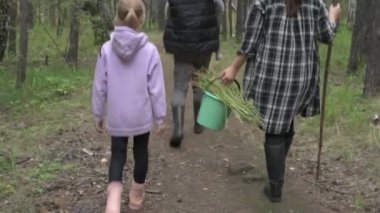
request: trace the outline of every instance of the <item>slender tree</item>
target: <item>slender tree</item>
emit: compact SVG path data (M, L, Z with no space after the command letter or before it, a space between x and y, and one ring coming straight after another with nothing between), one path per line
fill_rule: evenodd
M232 38L234 33L233 22L233 13L234 11L233 2L232 0L228 0L228 15L229 23L230 31L229 33L231 38Z
M9 14L9 0L0 0L0 62L3 61L4 57L5 57L5 53L7 45L8 38L8 34Z
M245 2L245 0L239 0L237 3L237 7L236 30L236 39L240 41L242 37L244 29L244 19L245 9L247 8L244 8Z
M63 29L64 25L63 27L63 19L61 10L62 8L62 0L57 0L57 8L58 12L57 17L58 15L57 25L57 29L56 33L57 37L61 36Z
M367 0L365 1L368 5L368 10L366 11L367 15L367 22L369 26L367 32L369 36L368 40L368 44L367 46L369 51L367 55L367 65L365 81L364 86L364 96L369 97L373 96L380 95L380 47L380 17L378 14L380 7L380 0Z
M29 7L28 6L28 1L30 0L20 0L19 8L20 16L20 37L19 44L20 42L19 49L20 53L19 56L19 60L17 70L16 88L21 88L25 80L26 76L27 62L28 52L29 30L29 26L27 25L31 22L28 21L29 15L28 11Z
M16 55L16 47L17 41L16 43L17 37L17 33L16 29L17 25L18 8L17 0L12 0L10 6L10 13L9 28L8 47L8 54L13 56Z
M74 3L72 9L72 13L70 27L69 46L68 50L66 54L66 57L69 63L75 66L77 66L78 62L78 58L79 40L80 28L79 11L79 7L78 0L74 0Z
M369 35L368 34L369 22L367 22L369 13L367 12L370 10L368 1L359 1L357 2L356 17L353 31L352 38L350 56L347 70L348 74L356 74L358 70L359 66L359 63L361 59L365 54L365 49L364 47L366 43L367 39Z
M158 27L160 31L163 31L165 26L165 9L166 1L168 0L155 0L153 1L157 1L156 18L158 23Z
M34 16L34 7L33 2L29 1L28 2L28 20L29 24L28 25L30 29L33 29L35 23Z
M223 0L223 2L225 6L225 8L223 16L221 22L222 20L222 31L223 39L226 40L227 40L228 34L228 15L227 0Z
M348 12L347 19L348 25L351 29L354 26L356 15L357 0L348 0Z

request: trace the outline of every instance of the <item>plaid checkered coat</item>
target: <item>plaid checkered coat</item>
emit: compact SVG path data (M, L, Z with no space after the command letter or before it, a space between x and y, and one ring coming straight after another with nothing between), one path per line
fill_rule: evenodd
M246 31L242 46L238 53L247 55L248 59L244 76L244 89L246 98L253 99L263 118L264 124L263 128L270 134L280 134L288 132L296 114L308 117L319 114L320 110L319 85L319 58L316 42L330 43L334 38L337 26L328 20L328 12L322 0L304 0L301 9L296 17L287 17L284 0L255 0L250 9L246 26Z

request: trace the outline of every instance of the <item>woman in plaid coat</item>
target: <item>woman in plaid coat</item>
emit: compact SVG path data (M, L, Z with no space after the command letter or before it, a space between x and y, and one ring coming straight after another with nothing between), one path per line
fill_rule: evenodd
M233 80L244 63L247 62L244 77L244 90L246 98L254 101L262 116L265 124L261 127L266 131L265 142L265 152L269 182L264 189L266 196L273 202L280 202L284 180L285 162L294 134L294 117L299 114L306 117L317 115L320 111L319 86L319 60L316 42L330 43L335 36L340 13L340 5L330 7L329 13L322 0L255 0L249 12L246 27L246 31L242 45L234 62L222 73L222 81L227 84Z

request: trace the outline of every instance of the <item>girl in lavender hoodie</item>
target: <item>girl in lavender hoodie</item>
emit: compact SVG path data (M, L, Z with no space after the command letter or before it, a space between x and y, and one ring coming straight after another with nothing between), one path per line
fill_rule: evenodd
M143 33L139 33L145 19L145 8L142 0L119 0L117 7L117 14L115 18L115 29L111 36L111 40L103 45L96 64L96 72L93 87L93 96L92 100L93 112L96 122L96 129L102 133L104 117L107 114L107 130L112 137L111 156L109 171L109 181L106 213L120 212L122 189L122 174L126 159L127 144L129 136L134 138L133 152L135 163L132 185L129 194L130 201L129 207L136 210L142 208L144 197L145 180L148 168L148 144L150 133L155 123L158 127L158 132L162 132L164 128L164 119L166 115L166 99L162 65L159 54L155 46L149 42L147 36Z

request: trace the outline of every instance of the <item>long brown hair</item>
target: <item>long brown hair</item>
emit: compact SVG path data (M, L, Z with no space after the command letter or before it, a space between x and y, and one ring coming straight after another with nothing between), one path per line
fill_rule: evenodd
M297 15L299 10L302 4L302 0L285 0L287 16L292 17L298 16Z

